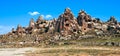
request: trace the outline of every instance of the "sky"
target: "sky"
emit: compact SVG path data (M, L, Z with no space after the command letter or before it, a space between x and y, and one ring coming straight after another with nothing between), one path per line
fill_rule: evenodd
M65 8L69 7L73 13L76 18L78 15L78 13L81 9L84 10L90 15L94 18L94 17L99 18L103 21L107 21L110 17L110 16L114 16L120 23L120 1L118 0L0 0L0 34L4 34L10 31L12 27L13 28L16 28L19 23L20 25L25 27L26 25L27 27L31 18L34 18L35 22L39 15L45 16L43 17L47 20L49 20L54 18L58 18L59 15L63 13Z

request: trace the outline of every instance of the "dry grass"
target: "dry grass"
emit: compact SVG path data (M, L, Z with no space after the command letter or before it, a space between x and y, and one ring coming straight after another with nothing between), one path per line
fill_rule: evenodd
M120 56L120 48L119 47L113 48L115 47L95 47L97 46L92 47L88 46L90 47L83 47L85 46L82 47L78 46L80 47L72 46L61 46L63 47L58 47L44 48L38 48L37 51L33 52L34 53L30 52L32 53L27 53L26 56Z

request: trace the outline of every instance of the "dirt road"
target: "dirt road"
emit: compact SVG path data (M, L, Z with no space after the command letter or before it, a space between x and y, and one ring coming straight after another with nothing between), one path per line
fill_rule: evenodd
M70 49L77 49L86 50L84 49L89 50L107 50L116 51L120 51L120 48L116 47L110 47L112 48L108 47L98 47L94 46L96 47L59 47L47 48L39 48L36 50L54 50L65 49L63 50Z
M120 51L120 48L114 48L100 47L61 47L55 48L57 47L53 48L36 48L28 47L26 48L0 48L0 56L25 56L23 55L27 52L34 53L34 51L38 51L36 50L41 51L53 50L57 50L64 49L64 50L71 49L78 49L83 50L81 49L85 50L83 49L88 50L105 50L116 51ZM28 55L29 56L32 54Z
M30 47L26 48L0 48L0 56L24 56L24 54L28 51L32 52L36 49L35 48L31 48Z

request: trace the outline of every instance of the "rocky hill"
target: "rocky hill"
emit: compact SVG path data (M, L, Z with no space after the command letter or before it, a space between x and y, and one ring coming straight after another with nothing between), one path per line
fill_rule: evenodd
M75 18L70 9L71 8L67 8L63 11L65 12L59 16L58 19L51 20L47 21L49 20L43 20L45 19L41 16L39 16L36 22L35 22L33 18L30 20L29 27L23 27L19 25L18 26L16 30L13 28L12 31L7 34L8 35L21 35L32 34L37 33L35 34L49 33L53 33L57 32L62 34L65 35L69 35L74 33L78 34L80 33L84 33L82 34L89 32L91 30L100 31L104 31L102 32L107 31L109 31L109 28L113 30L114 30L118 31L114 33L119 33L119 32L120 25L114 17L115 16L111 16L109 20L106 22L99 21L101 20L98 18L93 18L83 10L80 10L79 14L78 14L77 18Z
M16 38L20 38L22 37L27 38L27 37L31 38L31 40L37 41L39 42L46 39L55 40L61 40L61 39L65 40L74 39L89 38L97 36L107 36L117 34L120 34L120 23L118 22L117 21L114 16L111 16L109 20L107 22L103 22L98 18L94 18L92 17L83 10L79 10L81 11L79 12L77 18L72 14L74 13L72 13L70 8L66 8L64 11L64 13L59 16L58 19L48 20L43 20L45 19L41 16L39 16L37 20L36 19L36 23L33 18L30 20L29 25L28 27L23 27L20 25L17 26L17 29L12 28L11 32L8 33L0 36L0 37L7 38L5 37L9 38L16 37ZM27 39L24 41L28 41ZM116 35L118 36L120 35Z

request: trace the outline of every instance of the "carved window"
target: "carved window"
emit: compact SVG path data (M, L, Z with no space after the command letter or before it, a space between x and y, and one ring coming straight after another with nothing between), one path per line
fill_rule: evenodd
M88 24L88 28L92 28L92 24Z
M65 22L69 20L67 19L65 19Z
M66 24L64 25L68 27L69 25L70 24Z
M91 22L93 20L88 20L88 22Z
M86 30L86 28L83 29Z
M93 22L96 22L96 20L93 20Z
M74 29L73 28L73 32L76 32L78 30Z

